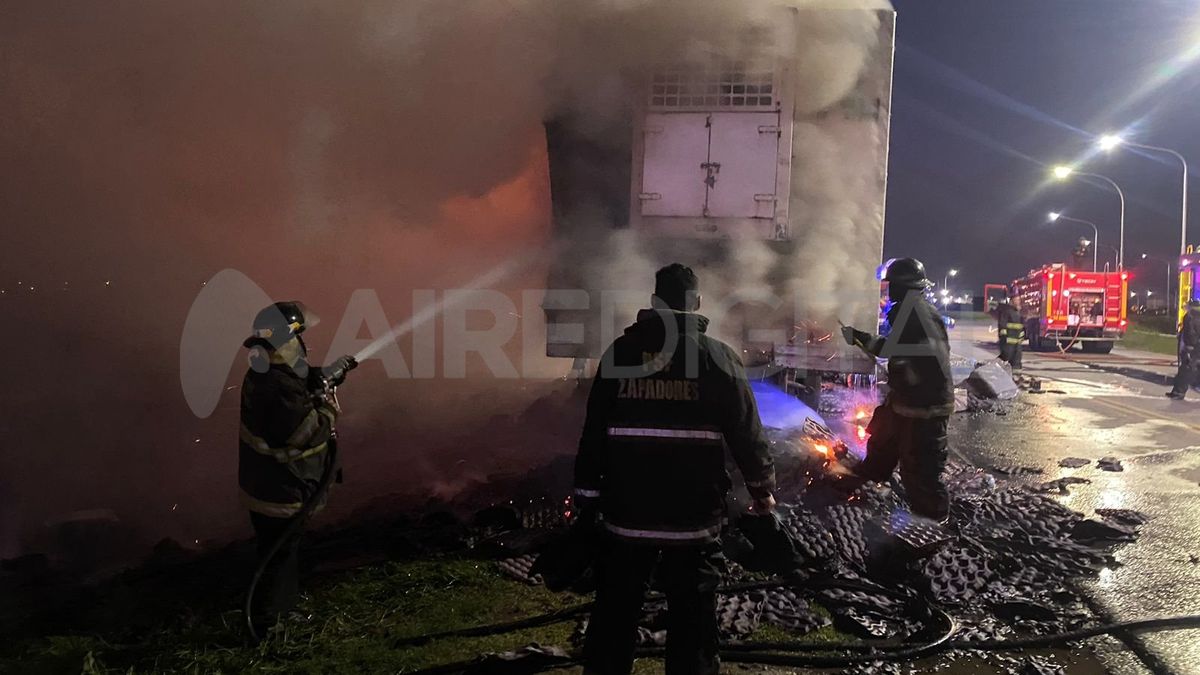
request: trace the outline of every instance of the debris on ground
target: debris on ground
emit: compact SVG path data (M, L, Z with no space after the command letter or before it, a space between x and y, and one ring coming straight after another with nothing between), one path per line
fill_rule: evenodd
M1124 470L1122 463L1118 458L1112 457L1105 457L1097 461L1097 467L1102 470L1113 472L1120 472Z
M1003 400L981 396L972 391L968 390L965 394L965 401L962 410L958 410L957 397L956 398L956 411L992 413L1001 416L1007 415L1012 406L1011 400Z
M992 468L992 470L998 473L1009 476L1032 475L1038 475L1044 473L1043 469L1036 467L1032 467L1020 465L999 465Z
M993 360L980 365L971 374L966 380L967 388L981 398L1005 400L1015 399L1021 390L1014 380L1008 365L998 360Z
M1036 488L1039 492L1052 493L1063 495L1069 494L1069 488L1071 485L1086 484L1092 482L1088 479L1071 476L1058 479L1041 483Z
M1073 457L1068 457L1059 461L1058 466L1065 468L1080 468L1090 464L1091 460L1085 458Z
M925 598L931 598L950 612L961 627L959 640L992 640L1073 630L1095 619L1072 583L1115 566L1113 548L1134 539L1145 517L1131 510L1099 510L1096 519L1086 519L1044 493L1045 485L1065 486L1087 481L1072 477L1037 486L1002 483L982 470L952 462L945 475L952 502L949 525L927 524L907 513L901 483L866 485L848 501L818 505L798 499L812 481L787 480L779 492L781 522L796 541L802 568L787 580L750 591L731 593L720 600L720 628L725 641L736 641L764 625L801 637L832 623L835 628L866 638L913 640L927 639ZM1006 673L1059 672L1053 658L1014 658L990 653L983 657ZM661 599L649 601L639 633L643 647L662 643L665 626ZM796 477L820 473L802 458L777 456L781 475ZM889 664L886 670L859 668L856 672L914 672L909 664ZM746 580L746 564L726 578L726 585ZM525 561L509 561L509 566L524 570ZM881 551L887 552L889 564L879 565ZM727 542L738 536L730 529Z
M1123 525L1138 526L1143 524L1149 521L1149 517L1142 513L1131 509L1105 508L1095 509L1096 514L1106 521L1115 521Z

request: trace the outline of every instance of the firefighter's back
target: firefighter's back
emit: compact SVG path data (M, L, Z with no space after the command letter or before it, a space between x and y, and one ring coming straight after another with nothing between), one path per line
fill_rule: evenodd
M618 536L655 541L711 541L718 533L730 480L726 470L719 402L726 399L731 376L720 364L732 354L727 346L703 333L708 320L696 314L663 311L645 313L613 344L606 362L601 364L601 376L615 378L616 386L608 421L608 450L605 454L603 503L606 525Z

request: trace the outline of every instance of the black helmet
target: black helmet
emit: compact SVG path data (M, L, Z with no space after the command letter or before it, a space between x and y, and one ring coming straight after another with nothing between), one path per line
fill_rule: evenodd
M914 258L900 258L888 261L885 265L880 278L885 281L889 282L889 286L893 287L913 289L925 289L932 285L927 278L924 265L918 260Z
M271 348L277 349L301 333L310 325L315 325L316 321L303 304L297 301L287 301L275 303L259 311L253 322L251 337L244 342L244 346L249 347L266 342Z

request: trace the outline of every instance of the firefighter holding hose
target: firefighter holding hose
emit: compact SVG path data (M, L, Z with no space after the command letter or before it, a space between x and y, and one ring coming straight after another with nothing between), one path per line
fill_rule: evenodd
M575 496L580 517L600 520L603 536L597 563L596 605L587 632L583 656L586 674L628 674L632 667L638 623L647 586L653 574L660 581L668 603L666 673L713 674L719 672L716 591L724 566L719 539L730 482L725 462L726 445L743 475L757 514L773 512L774 469L754 399L738 356L729 346L704 334L709 320L699 314L698 279L691 269L677 263L658 270L651 310L646 308L604 354L592 385L575 467Z
M1000 352L1000 359L1008 363L1014 372L1022 370L1022 343L1025 338L1024 326L1019 310L1011 302L1010 298L1006 295L997 306L996 312Z
M249 509L251 523L255 532L258 564L246 603L248 626L253 637L260 639L275 622L294 608L299 596L298 552L304 519L323 506L329 485L337 470L334 423L340 411L333 389L357 363L353 357L343 356L326 368L310 367L301 333L317 321L300 302L279 302L260 310L253 323L253 335L243 343L250 351L250 367L243 380L241 392L241 421L239 451L239 481L242 503Z
M865 461L837 482L838 488L850 493L868 480L886 481L898 466L910 507L915 514L943 522L948 516L948 495L942 476L948 453L947 437L949 416L954 412L953 384L949 363L949 338L941 316L924 296L930 285L922 263L910 257L887 262L881 279L887 281L891 306L886 317L892 329L886 338L843 326L843 336L847 343L860 347L870 355L887 359L888 393L883 405L877 407L868 428L870 434Z

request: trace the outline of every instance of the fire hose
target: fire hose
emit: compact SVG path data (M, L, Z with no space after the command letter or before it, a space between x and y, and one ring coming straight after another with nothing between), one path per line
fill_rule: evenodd
M253 622L253 604L257 588L267 568L283 547L284 543L297 534L324 501L337 475L337 444L336 433L331 431L326 451L326 462L315 490L303 503L299 512L291 518L287 526L273 542L271 546L259 561L247 590L243 608L245 624L253 642L259 642L262 638L258 634ZM356 362L352 361L350 366L339 372L319 376L320 388L314 394L314 398L340 412L340 407L336 394L336 384L343 380L346 372L356 366Z
M732 663L748 663L796 667L833 668L880 661L910 661L954 650L985 651L1005 651L1053 647L1093 637L1124 632L1151 632L1200 628L1200 615L1161 617L1103 624L1055 634L998 640L966 641L952 639L957 631L957 623L944 610L930 605L931 614L943 626L936 637L924 643L862 642L837 644L793 642L739 642L722 644L719 649L722 660ZM476 636L509 632L522 628L554 623L586 612L593 604L587 603L575 607L520 621L448 632L460 636ZM478 664L477 659L446 664L415 671L413 675L439 675L465 671ZM644 658L662 657L664 650L655 648L638 650L636 656ZM574 664L578 660L570 659L547 664L543 670ZM447 633L421 637L436 639Z
M883 641L865 641L834 644L795 642L731 642L720 645L720 657L727 662L748 663L797 667L834 668L878 661L909 661L953 650L1002 651L1051 647L1103 635L1125 632L1149 632L1200 628L1200 615L1161 617L1096 625L1055 634L995 640L952 640L958 629L953 618L942 609L931 603L927 605L930 617L938 622L938 636L922 643ZM561 622L587 613L595 603L588 602L546 614L509 622L454 630L405 638L394 643L395 647L413 646L434 640L452 637L476 637L500 634ZM906 599L910 597L869 584L852 580L824 579L808 579L803 582L810 588L846 588L869 591ZM721 586L718 593L730 593L788 585L786 578ZM444 664L416 671L414 675L435 675L460 672L479 664L477 660ZM639 649L638 657L662 657L663 649ZM547 670L577 663L572 659L545 665Z

